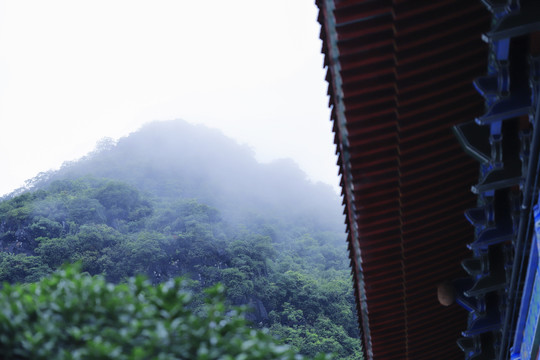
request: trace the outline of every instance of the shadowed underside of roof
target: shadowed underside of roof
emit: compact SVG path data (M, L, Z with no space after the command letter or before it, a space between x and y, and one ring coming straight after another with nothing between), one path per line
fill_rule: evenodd
M463 216L464 209L474 206L475 199L468 189L478 180L478 167L461 149L450 129L453 125L471 120L483 112L483 99L473 90L472 81L486 70L487 47L481 40L481 34L489 29L489 16L480 2L467 0L415 1L318 0L327 78L343 193L351 261L364 349L368 359L458 359L464 357L455 342L466 323L466 313L456 307L444 308L437 302L436 287L438 283L461 276L459 263L467 254L466 244L473 240L473 230Z

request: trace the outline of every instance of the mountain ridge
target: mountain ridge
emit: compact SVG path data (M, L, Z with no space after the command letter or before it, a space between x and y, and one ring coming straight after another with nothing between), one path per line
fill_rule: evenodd
M263 215L287 209L297 209L294 220L302 217L302 212L307 212L320 223L337 230L343 229L342 210L339 198L330 185L311 182L292 159L279 159L269 163L260 163L256 161L252 150L245 145L240 145L217 130L179 120L149 123L120 140L102 139L94 150L81 159L64 163L60 169L43 173L28 181L28 186L11 194L8 198L25 191L43 188L54 181L62 179L73 179L85 176L101 177L123 181L157 197L193 198L238 217L235 208L246 208Z

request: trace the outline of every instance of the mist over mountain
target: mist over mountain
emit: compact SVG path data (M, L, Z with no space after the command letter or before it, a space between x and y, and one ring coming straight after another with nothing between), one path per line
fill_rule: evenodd
M60 170L43 174L30 182L33 188L42 188L56 180L77 178L85 176L102 177L124 181L157 198L191 198L220 209L227 218L234 219L251 215L258 215L281 221L315 225L326 230L344 231L341 201L329 185L311 182L291 159L283 159L264 164L257 162L250 148L239 144L216 130L178 120L150 123L116 143L110 139L103 139L92 152L80 160L64 164Z
M117 142L107 139L100 141L95 150L80 160L66 163L58 170L40 174L28 182L28 186L0 200L0 282L33 282L48 276L65 263L79 262L82 270L92 275L102 275L111 282L120 283L137 274L146 275L154 285L179 276L191 279L194 293L198 296L206 288L220 282L225 286L227 304L247 306L251 310L247 316L255 327L268 328L271 334L303 355L312 356L320 352L335 353L339 359L350 360L361 358L340 198L329 185L311 183L292 160L280 160L265 164L258 163L248 147L239 145L218 131L180 121L151 123Z

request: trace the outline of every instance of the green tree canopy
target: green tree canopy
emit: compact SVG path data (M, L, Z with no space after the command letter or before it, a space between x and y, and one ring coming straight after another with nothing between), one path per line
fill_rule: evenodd
M208 288L204 305L195 307L194 298L187 288L185 280L179 278L154 286L142 277L131 278L124 284L114 285L105 281L103 277L81 274L77 267L69 266L36 283L11 285L5 283L0 295L0 354L3 359L61 360L94 359L134 360L139 359L184 359L188 360L235 359L255 360L260 359L303 359L288 347L280 344L266 332L249 329L240 307L228 312L224 304L224 288L220 285ZM330 359L324 355L317 355L315 359Z

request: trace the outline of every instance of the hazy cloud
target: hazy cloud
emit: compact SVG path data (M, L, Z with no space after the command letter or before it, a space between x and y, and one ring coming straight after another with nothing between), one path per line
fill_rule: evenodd
M179 118L221 129L225 134L251 146L259 160L267 161L284 157L292 157L312 179L326 182L336 187L338 183L322 62L316 8L312 1L275 0L270 2L249 0L223 1L146 1L0 0L0 139L1 193L8 192L38 172L58 167L63 161L77 158L91 150L98 139L106 136L118 138L134 131L146 122Z

